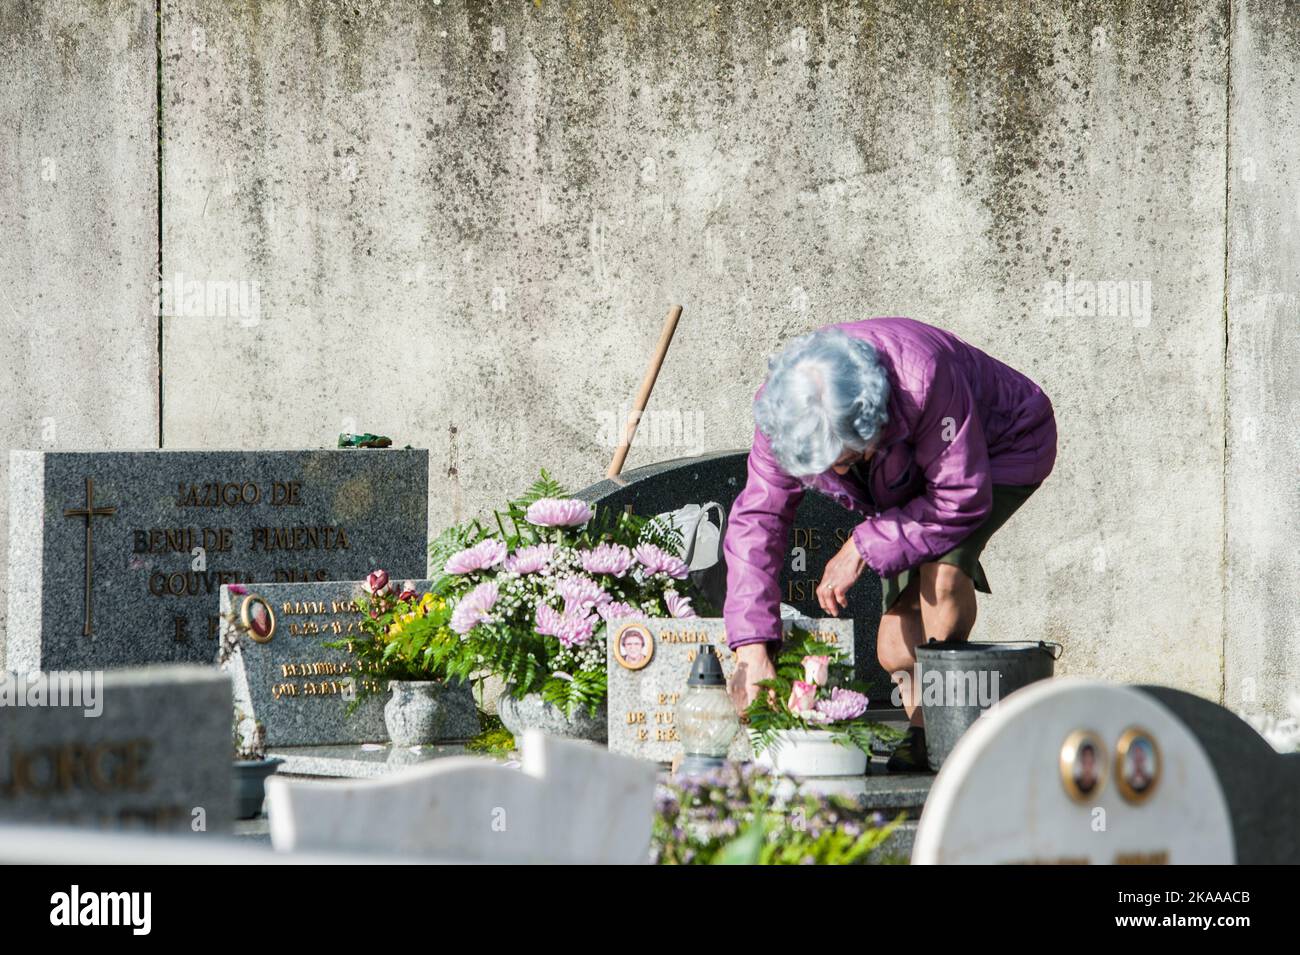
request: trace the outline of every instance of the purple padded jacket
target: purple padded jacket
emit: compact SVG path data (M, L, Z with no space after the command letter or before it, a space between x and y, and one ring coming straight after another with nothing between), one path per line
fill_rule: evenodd
M1054 467L1057 435L1052 405L1042 390L1029 378L944 330L902 317L871 319L837 326L841 331L872 343L889 378L888 419L868 468L872 504L851 481L831 471L799 481L780 470L766 437L756 429L749 458L747 484L734 503L724 545L728 582L724 613L729 646L780 639L780 578L795 510L807 488L819 491L865 517L851 535L867 566L886 578L952 550L990 514L992 484L1028 485L1043 481Z

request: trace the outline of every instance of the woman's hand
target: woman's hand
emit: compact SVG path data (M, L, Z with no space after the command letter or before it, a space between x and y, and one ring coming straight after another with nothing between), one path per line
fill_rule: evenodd
M737 649L737 662L729 688L729 694L738 713L743 713L763 689L759 684L761 681L775 678L776 674L773 662L768 650L768 645L762 642L743 645Z
M828 615L837 617L840 610L847 607L847 595L862 573L866 565L859 553L851 535L838 552L826 565L821 582L816 591L819 604Z

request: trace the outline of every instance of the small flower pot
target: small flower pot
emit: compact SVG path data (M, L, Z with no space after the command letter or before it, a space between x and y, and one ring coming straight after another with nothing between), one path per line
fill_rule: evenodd
M479 733L479 720L470 685L432 681L395 681L388 683L392 694L384 709L385 722L391 742L396 746L413 746L465 740Z
M519 699L513 697L508 686L498 699L497 712L503 724L519 742L525 729L535 728L550 736L583 740L605 744L608 738L607 713L606 705L602 703L593 717L585 707L579 707L570 718L563 710L546 701L540 693L527 694Z
M860 747L835 742L833 732L825 730L785 730L777 733L771 745L756 757L755 762L778 773L801 777L846 777L863 776L867 770L868 756Z
M265 780L276 772L284 760L278 756L259 760L234 760L235 819L253 819L261 814L265 798Z

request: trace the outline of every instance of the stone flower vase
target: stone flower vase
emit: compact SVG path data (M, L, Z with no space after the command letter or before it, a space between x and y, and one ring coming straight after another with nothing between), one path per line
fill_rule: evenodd
M432 681L393 681L388 684L392 694L384 709L385 724L393 746L413 746L466 740L480 732L477 711L470 688L467 684Z
M796 730L778 732L771 745L756 757L756 763L777 773L801 777L852 777L865 775L869 756L859 747L835 742L832 733L826 730Z
M544 700L540 693L530 693L519 699L511 695L511 688L507 687L497 699L497 712L503 724L519 742L525 729L535 728L550 736L583 740L605 744L608 738L606 704L602 703L593 717L585 707L579 707L570 719L563 710Z
M261 813L265 799L265 780L276 772L284 760L278 757L269 757L258 760L234 760L235 818L241 820L257 818Z

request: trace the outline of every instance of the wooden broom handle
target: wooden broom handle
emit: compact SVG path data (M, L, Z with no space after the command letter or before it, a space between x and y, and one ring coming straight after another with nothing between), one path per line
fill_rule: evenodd
M681 305L673 305L664 322L660 337L635 399L625 430L607 471L607 478L613 478L619 475L623 467L641 417L645 409L674 334L683 309Z

